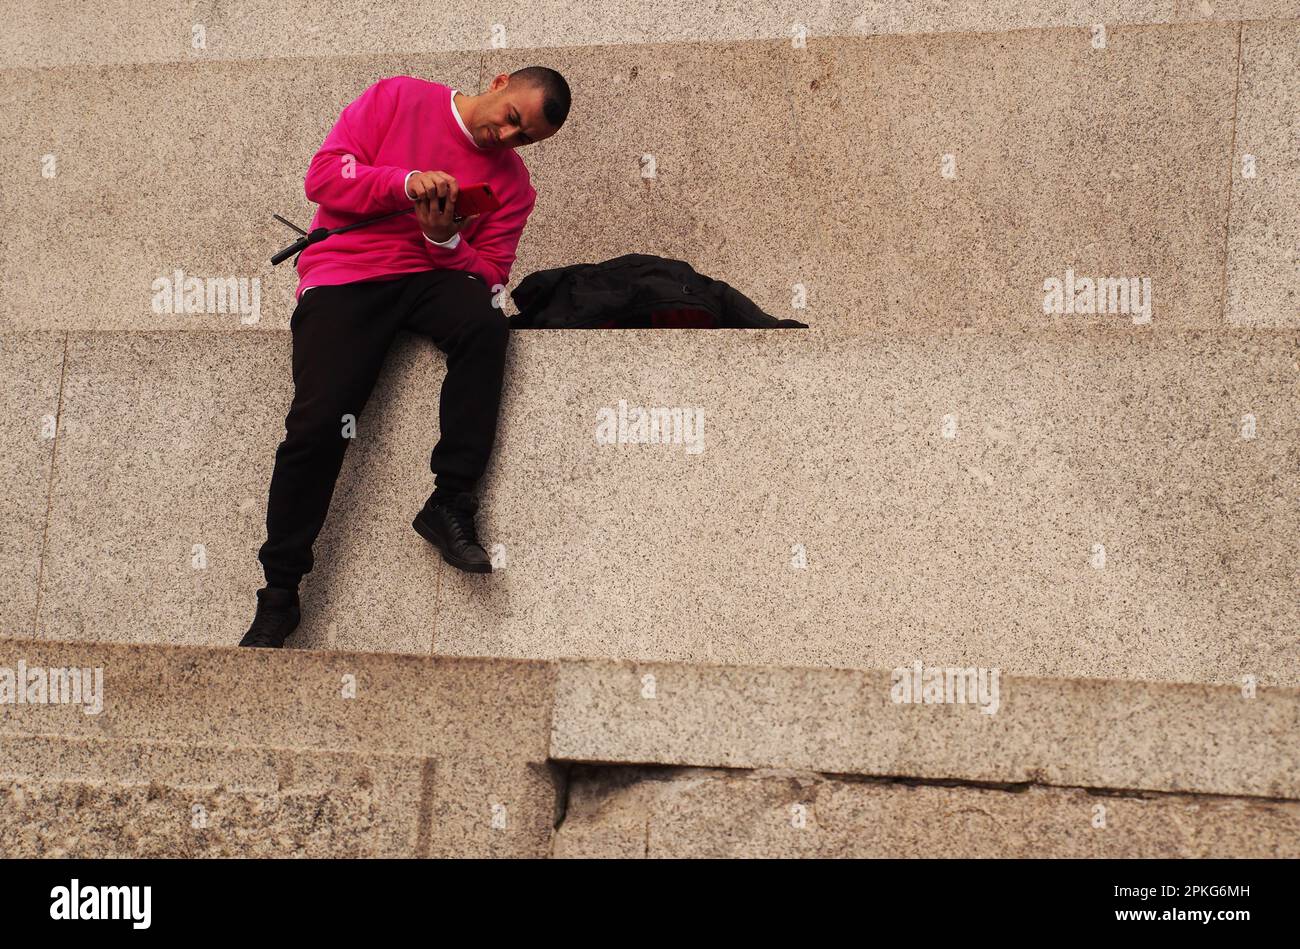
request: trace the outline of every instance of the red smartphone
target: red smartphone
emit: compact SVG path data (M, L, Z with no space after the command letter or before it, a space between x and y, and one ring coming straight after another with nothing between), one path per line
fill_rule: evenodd
M454 211L455 220L459 220L476 214L492 212L500 208L500 202L488 183L476 183L460 187Z

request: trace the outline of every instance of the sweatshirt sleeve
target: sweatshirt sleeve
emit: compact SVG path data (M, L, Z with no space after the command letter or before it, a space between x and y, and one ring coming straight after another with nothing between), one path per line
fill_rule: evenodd
M397 107L397 90L392 79L383 79L372 85L345 108L311 161L305 179L305 194L308 199L332 211L364 215L398 210L411 201L405 189L405 179L413 169L371 164L391 124Z
M536 203L536 191L529 185L521 199L513 202L508 201L498 210L489 215L474 237L472 246L463 233L453 247L442 246L425 238L425 249L434 265L440 269L456 269L470 271L483 277L491 288L508 285L510 272L517 255L517 247L526 223Z

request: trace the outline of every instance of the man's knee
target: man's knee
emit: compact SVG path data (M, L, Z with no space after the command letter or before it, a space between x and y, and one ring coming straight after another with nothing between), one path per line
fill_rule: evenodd
M463 310L462 332L471 335L482 345L505 346L508 339L509 324L503 310L493 302L494 298L489 289L481 288L481 292L471 292L468 296L468 301Z
M327 454L346 449L348 441L355 433L357 422L355 412L347 412L339 405L328 406L325 400L308 400L301 403L295 403L288 414L285 421L286 435L283 444L289 448L310 453L323 452Z
M489 336L494 341L504 345L508 339L509 325L506 315L499 307L490 306L487 310L483 311L483 322L485 335Z

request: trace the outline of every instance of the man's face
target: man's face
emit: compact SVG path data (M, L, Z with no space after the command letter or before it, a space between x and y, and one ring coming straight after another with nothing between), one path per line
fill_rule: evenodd
M555 130L548 125L542 112L543 92L524 83L509 84L508 77L503 74L493 80L486 95L482 97L472 132L477 146L486 149L516 148L548 138Z

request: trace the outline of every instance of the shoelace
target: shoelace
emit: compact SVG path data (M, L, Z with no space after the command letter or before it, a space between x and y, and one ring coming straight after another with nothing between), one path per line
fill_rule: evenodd
M447 505L444 509L453 532L458 539L477 545L478 541L474 516L474 512L454 505Z

